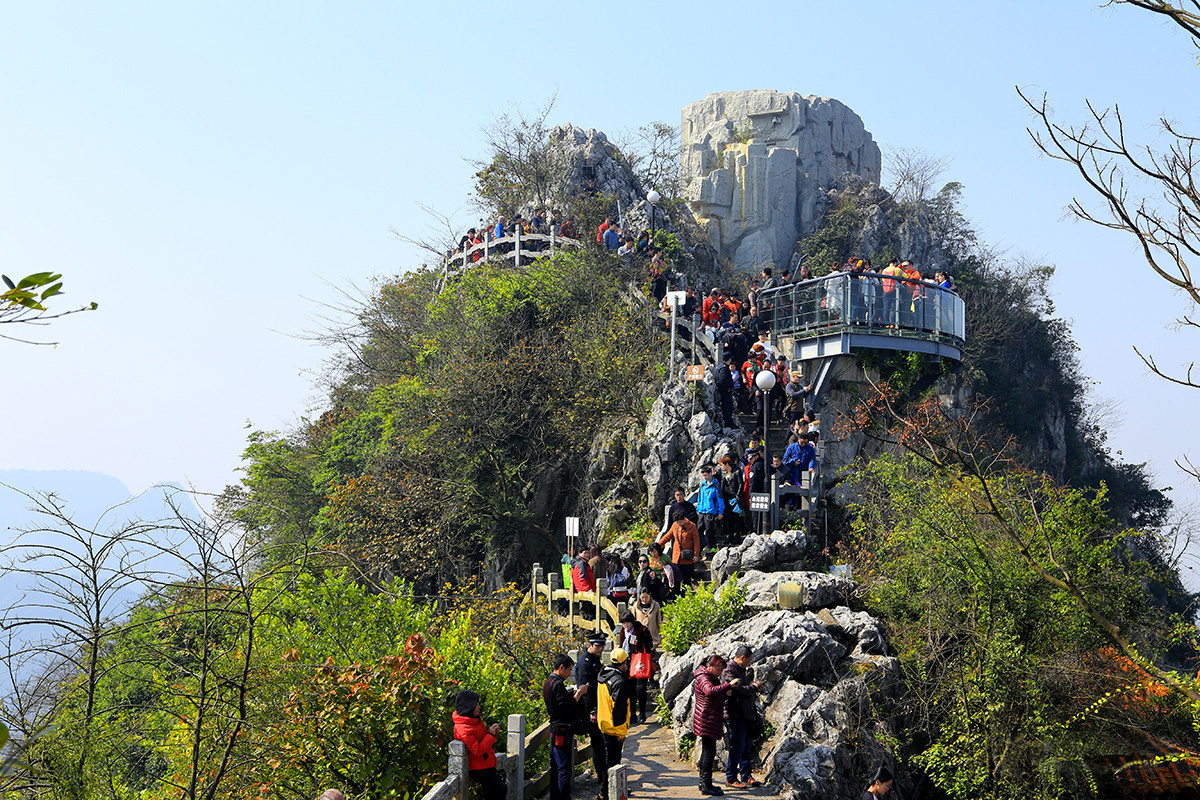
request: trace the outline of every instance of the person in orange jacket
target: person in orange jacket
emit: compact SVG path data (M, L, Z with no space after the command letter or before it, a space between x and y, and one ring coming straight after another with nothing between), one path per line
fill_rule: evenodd
M507 794L507 785L498 772L494 745L502 729L498 722L486 727L482 719L482 708L479 694L469 690L462 690L456 697L455 710L452 716L454 727L454 738L464 743L468 752L468 769L471 782L480 785L484 800L503 800Z
M672 562L679 567L685 584L691 584L694 579L695 565L700 559L700 551L701 547L699 532L695 524L684 515L682 511L677 511L673 517L674 522L670 528L657 543L664 546L667 542L673 542L672 553Z

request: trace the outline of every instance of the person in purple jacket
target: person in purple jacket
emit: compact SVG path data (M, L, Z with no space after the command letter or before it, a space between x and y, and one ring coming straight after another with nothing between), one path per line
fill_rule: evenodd
M722 789L713 785L712 774L716 751L716 741L724 736L724 711L726 700L739 682L719 683L718 678L726 666L726 659L717 653L709 657L694 673L694 689L693 732L701 744L701 755L699 761L699 790L701 794L715 796L724 794Z

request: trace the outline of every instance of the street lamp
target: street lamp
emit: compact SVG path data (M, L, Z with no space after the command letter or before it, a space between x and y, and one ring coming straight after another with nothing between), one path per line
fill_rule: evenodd
M646 199L650 207L649 211L650 221L650 234L651 242L653 243L655 223L655 214L656 204L661 200L661 196L657 191L652 189L646 194Z
M769 492L768 473L771 463L769 452L769 429L770 393L776 385L776 377L771 368L767 367L760 370L755 378L755 384L762 393L761 400L763 411L763 438L764 486ZM770 498L772 505L775 498Z

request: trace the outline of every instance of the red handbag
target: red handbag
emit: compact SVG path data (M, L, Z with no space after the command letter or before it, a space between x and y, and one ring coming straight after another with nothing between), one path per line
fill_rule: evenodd
M649 678L653 672L652 654L647 652L633 654L630 669L630 676L633 678L642 679Z

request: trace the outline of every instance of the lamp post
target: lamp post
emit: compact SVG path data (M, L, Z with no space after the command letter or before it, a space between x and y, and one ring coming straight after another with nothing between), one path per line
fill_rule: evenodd
M661 196L657 191L652 189L647 193L646 198L649 205L650 229L650 233L651 243L653 244L655 229L655 212L657 203L661 200Z
M770 490L768 474L771 464L769 450L769 429L770 393L776 385L776 376L769 366L760 370L755 378L755 384L762 393L761 400L763 411L763 463L764 489ZM775 499L772 494L770 501L773 507Z

